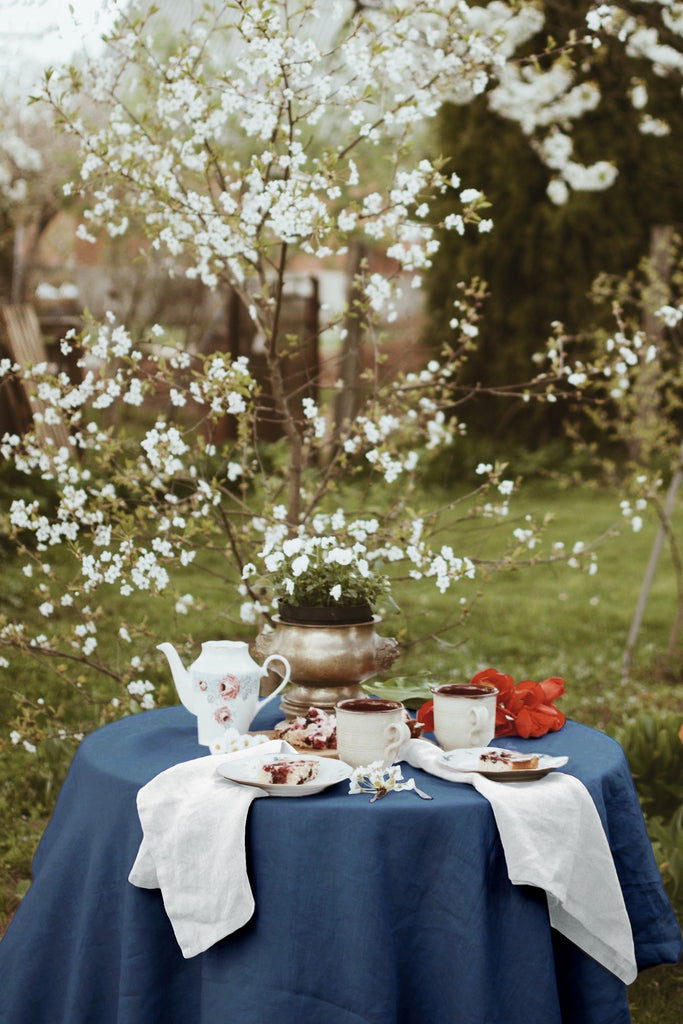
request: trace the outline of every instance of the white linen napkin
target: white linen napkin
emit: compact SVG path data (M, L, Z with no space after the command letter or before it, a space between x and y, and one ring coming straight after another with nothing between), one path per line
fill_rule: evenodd
M473 785L491 804L504 850L510 882L541 887L546 893L551 925L626 984L633 982L637 975L632 931L612 856L601 821L590 794L581 782L572 776L556 771L532 783L496 782L476 773L455 772L439 764L441 750L425 740L409 740L401 749L399 756L413 766L445 779Z
M128 879L134 885L144 888L160 888L165 908L184 958L193 957L242 926L251 918L255 905L247 873L245 847L245 831L248 812L253 799L269 795L264 790L227 781L217 773L217 766L232 759L272 753L291 752L293 748L282 740L273 740L229 754L210 755L177 764L156 776L137 793L137 808L143 831L143 838Z

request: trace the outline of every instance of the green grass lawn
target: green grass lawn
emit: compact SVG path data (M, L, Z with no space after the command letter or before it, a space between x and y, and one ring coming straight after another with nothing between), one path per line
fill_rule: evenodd
M574 718L600 728L626 721L645 706L683 712L683 688L680 684L680 649L667 659L666 651L676 607L675 575L666 550L662 551L641 626L628 681L622 679L623 653L656 529L652 523L637 534L628 530L598 546L598 571L593 575L561 565L535 565L527 569L501 573L482 588L465 623L438 640L410 646L395 667L405 675L425 669L440 677L466 677L489 664L519 679L561 675L567 691L562 699L563 710ZM552 510L553 519L548 536L567 543L599 537L618 519L618 503L612 495L588 490L556 491L547 486L537 486L515 507L518 519ZM417 596L405 597L403 614L387 617L385 625L391 631L404 629L411 640L419 634L424 611L431 609L438 622L440 606L444 619L459 595L440 595L434 589L422 588ZM461 592L473 597L477 584L467 583Z
M666 652L676 608L676 578L668 553L663 550L644 615L628 679L622 677L622 655L656 529L651 522L639 533L626 531L602 544L598 552L598 571L594 576L556 564L502 573L484 584L469 581L456 593L441 594L428 582L395 585L400 611L386 610L378 632L400 638L402 653L391 674L415 679L427 674L438 679L467 678L477 669L491 665L519 680L561 675L566 687L560 706L569 717L614 733L645 710L683 715L682 642L670 656ZM57 741L32 755L8 742L18 692L59 706L86 730L97 726L99 711L88 700L94 684L85 675L78 690L66 688L57 676L24 658L14 658L0 688L0 861L6 882L0 893L0 915L6 921L28 880L32 855L74 747ZM157 682L160 703L176 702L165 662L154 648L156 642L172 639L191 653L206 638L250 639L253 633L238 623L230 598L214 579L206 579L194 565L181 583L202 600L187 616L176 616L171 598L167 602L124 601L112 590L108 613L114 626L125 614L147 619L149 647L140 651L144 673ZM516 500L514 516L523 524L524 516L552 511L551 536L569 544L603 535L618 518L618 501L612 494L580 488L564 490L537 483ZM646 971L629 990L634 1023L678 1024L683 1015L683 969L679 966ZM28 615L21 567L8 555L2 565L4 586L0 612L9 617ZM473 527L450 529L446 520L442 539L462 553L494 551L496 542L485 541ZM445 628L459 614L461 596L473 599L465 622ZM97 683L103 699L116 695L115 683ZM108 656L121 657L113 640ZM676 515L681 523L683 504ZM679 920L683 905L677 900Z

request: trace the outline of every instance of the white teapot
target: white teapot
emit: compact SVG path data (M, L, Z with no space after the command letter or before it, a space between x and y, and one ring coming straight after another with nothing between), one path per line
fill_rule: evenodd
M158 644L156 648L165 654L170 666L177 692L183 705L197 717L199 743L214 748L220 745L229 732L246 733L258 709L276 697L290 679L290 666L287 659L275 653L266 658L262 668L251 658L246 641L204 641L199 657L186 669L174 647L169 643ZM285 672L281 682L267 698L259 700L260 679L267 673L269 664L278 660L283 664Z

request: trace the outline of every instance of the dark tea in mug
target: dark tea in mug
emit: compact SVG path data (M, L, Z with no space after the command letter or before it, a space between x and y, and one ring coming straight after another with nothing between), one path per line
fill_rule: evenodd
M338 702L336 707L341 708L345 711L356 712L380 712L395 711L403 707L399 702L377 698L367 698L351 698Z
M498 692L494 686L490 684L452 683L454 684L445 684L430 688L432 692L445 696L454 696L475 698L489 696L493 693Z

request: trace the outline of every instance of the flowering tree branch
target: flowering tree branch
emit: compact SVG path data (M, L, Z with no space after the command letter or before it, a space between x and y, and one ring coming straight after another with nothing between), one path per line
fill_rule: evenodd
M183 570L193 565L225 580L226 602L237 600L245 627L264 623L274 612L278 584L295 589L299 573L279 577L287 544L299 560L320 548L338 575L326 588L329 599L341 599L343 567L356 562L362 577L432 581L439 592L467 590L483 561L464 549L452 511L465 500L461 494L434 515L422 500L421 473L466 431L465 404L478 391L460 386L458 375L477 338L481 292L465 286L455 299L450 336L424 368L381 380L379 364L360 383L364 399L354 414L336 425L330 408L289 383L285 369L290 343L282 327L285 284L296 256L325 262L361 238L396 269L391 275L361 267L357 303L368 339L395 323L399 284L418 290L443 234L491 231L486 196L424 153L425 130L445 99L465 100L487 89L514 92L515 50L541 27L537 5L493 3L481 8L445 0L397 0L350 17L348 4L238 0L210 6L171 47L156 38L148 16L124 15L109 37L107 54L81 68L48 73L44 96L65 129L81 146L80 178L66 192L83 191L86 205L80 236L91 240L100 229L116 237L142 229L153 252L163 254L174 274L237 293L266 354L268 383L284 441L267 449L257 426L263 398L248 356L184 351L159 324L141 338L110 315L61 341L64 355L79 347L82 380L34 366L22 374L44 403L46 421L67 426L69 446L41 446L33 434L3 437L0 453L23 473L44 478L54 493L52 508L21 497L11 503L5 526L32 577L46 631L30 637L12 622L0 626L0 645L41 653L64 651L99 671L113 671L93 655L107 628L106 595L174 596L178 615L195 599L182 591ZM640 360L634 338L575 364L559 327L533 376L504 390L543 402L629 378L631 355ZM503 552L490 569L540 560L544 523L509 527L509 503L516 486L493 457L471 480L467 518L506 531ZM149 708L153 689L137 651L117 673L131 700ZM547 558L595 567L591 545L580 542L548 552ZM139 435L127 430L122 412L150 407ZM145 631L129 622L119 628L121 644L142 642ZM49 551L66 552L61 575L44 570ZM341 318L333 312L320 329L339 344ZM559 102L549 117L535 113L536 128L570 116ZM438 220L434 201L448 195L454 211ZM8 359L0 367L5 378L21 374ZM228 440L218 441L217 425L229 419ZM556 98L570 86L557 71Z

